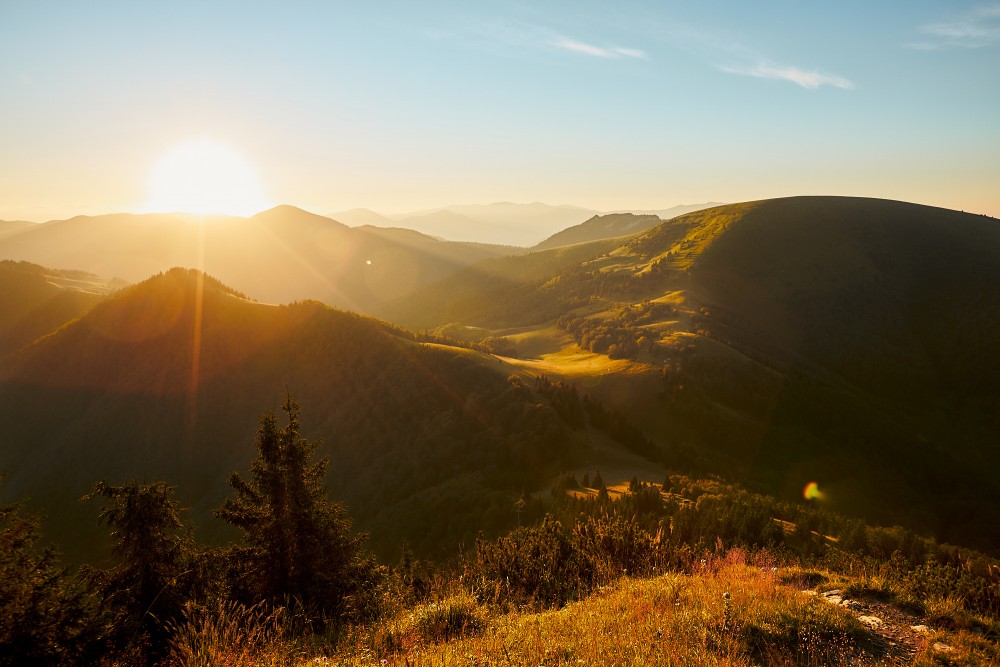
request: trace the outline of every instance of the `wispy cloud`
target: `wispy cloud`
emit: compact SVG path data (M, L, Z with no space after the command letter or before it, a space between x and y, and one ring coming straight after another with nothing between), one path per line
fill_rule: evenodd
M751 66L718 66L721 70L729 73L760 78L782 80L791 82L808 89L815 89L825 85L843 89L853 88L854 84L849 80L841 76L803 70L793 66L776 65L764 62Z
M937 50L954 47L963 48L979 48L1000 45L1000 2L975 8L950 20L920 26L920 32L927 36L925 40L908 44L909 48L925 50Z
M629 58L647 60L648 58L646 52L638 49L619 47L604 47L586 43L565 37L559 37L550 41L549 44L561 49L594 57L609 59L616 58Z

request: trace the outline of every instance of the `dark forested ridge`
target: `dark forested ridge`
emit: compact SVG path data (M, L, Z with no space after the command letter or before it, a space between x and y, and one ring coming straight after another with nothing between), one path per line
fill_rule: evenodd
M307 434L323 440L321 453L333 457L329 478L337 496L351 503L361 527L373 531L373 545L391 550L402 536L423 552L474 538L479 529L498 530L513 521L513 504L522 491L534 488L577 457L583 442L533 390L488 366L501 364L478 353L418 344L397 329L311 301L278 307L255 304L199 272L175 269L108 298L83 317L23 350L2 376L0 418L6 441L0 466L9 472L7 494L26 495L48 514L48 531L77 556L89 523L77 500L96 479L166 479L181 486L183 502L195 507L195 520L202 525L205 510L219 503L228 471L244 465L255 419L285 387L293 388L311 417ZM447 523L433 519L446 510Z

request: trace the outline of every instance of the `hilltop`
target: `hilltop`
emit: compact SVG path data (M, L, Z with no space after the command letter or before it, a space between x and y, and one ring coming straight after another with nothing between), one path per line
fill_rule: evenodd
M596 215L580 224L558 232L536 245L532 250L540 250L579 243L625 236L642 232L659 224L663 221L660 217L653 215L636 215L629 212L619 214Z
M542 250L560 246L638 234L667 220L692 212L721 205L717 203L694 205L680 205L668 209L648 211L619 211L595 215L581 224L567 228L549 237L532 248L534 250Z

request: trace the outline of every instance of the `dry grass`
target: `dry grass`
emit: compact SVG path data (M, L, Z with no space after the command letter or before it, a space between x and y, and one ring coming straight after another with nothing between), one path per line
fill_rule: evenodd
M738 552L723 561L703 563L701 570L690 575L671 573L651 579L624 579L588 599L556 610L539 613L515 613L483 618L483 625L474 632L465 632L452 641L416 641L404 646L387 647L377 632L367 638L361 637L329 660L342 665L559 665L740 665L765 664L816 665L864 664L868 633L847 613L807 598L779 584L773 570L747 565Z
M187 667L223 667L249 665L260 667L283 667L302 663L302 653L288 637L286 611L281 608L268 608L262 605L247 607L235 601L221 601L207 608L189 604L184 614L185 620L178 625L167 660L168 664Z
M844 576L798 568L776 568L766 562L750 562L738 548L723 557L701 561L688 573L670 572L650 579L623 578L586 599L553 611L503 613L482 605L460 587L442 594L440 599L408 608L371 626L353 628L338 639L317 637L298 643L288 640L286 613L226 603L211 609L190 610L175 639L170 659L176 665L346 666L419 666L612 665L742 666L761 665L814 666L911 664L921 666L1000 664L1000 653L992 625L961 624L958 628L932 628L925 646L906 664L887 652L886 642L861 624L849 610L800 593L803 588L825 588ZM932 606L942 615L955 616L961 611L946 600Z

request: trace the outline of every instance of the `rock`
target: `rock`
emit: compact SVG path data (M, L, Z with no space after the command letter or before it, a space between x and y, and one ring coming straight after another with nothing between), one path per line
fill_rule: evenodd
M863 609L863 605L858 602L854 600L844 600L842 603L843 606L850 610L857 611Z
M838 605L842 604L843 600L840 589L836 589L827 591L822 594L823 598L829 603Z
M933 650L937 652L944 653L949 653L954 651L953 647L949 645L942 642L935 642L933 645Z
M914 625L909 627L913 632L921 634L929 634L930 630L927 625L919 624L921 625Z
M885 625L883 620L875 616L859 616L858 620L873 630L878 630L882 629Z

